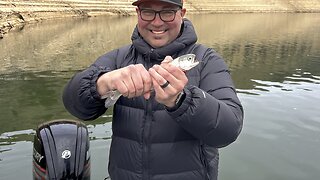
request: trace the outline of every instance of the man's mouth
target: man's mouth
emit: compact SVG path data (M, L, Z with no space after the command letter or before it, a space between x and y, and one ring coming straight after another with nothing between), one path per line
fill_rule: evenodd
M166 30L149 30L154 34L162 34L166 32Z

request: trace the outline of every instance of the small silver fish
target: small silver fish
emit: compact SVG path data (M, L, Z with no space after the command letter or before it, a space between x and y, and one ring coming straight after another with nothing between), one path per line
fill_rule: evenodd
M177 58L176 58L170 62L169 63L176 66L180 68L184 71L187 71L191 69L199 64L199 61L194 57L196 57L195 54L185 54L187 55L183 55ZM102 96L102 100L106 98L105 103L105 107L109 107L115 104L115 102L119 99L122 94L117 90L107 91L106 95Z
M196 57L195 54L186 54L174 59L173 61L169 62L171 64L176 66L180 68L184 71L187 71L191 69L199 64L199 61L194 57Z

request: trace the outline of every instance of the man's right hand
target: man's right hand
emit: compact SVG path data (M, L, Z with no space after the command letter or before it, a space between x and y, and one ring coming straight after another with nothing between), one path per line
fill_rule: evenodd
M149 99L152 86L152 79L148 72L142 64L134 64L136 65L131 65L109 72L104 74L99 77L97 81L97 89L98 93L102 96L106 94L109 91L113 90L117 90L125 97L131 98L136 97L143 95L147 99Z

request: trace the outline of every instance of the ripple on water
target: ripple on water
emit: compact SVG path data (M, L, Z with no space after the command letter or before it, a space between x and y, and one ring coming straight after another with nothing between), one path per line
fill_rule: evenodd
M240 96L243 100L245 108L245 123L248 123L243 127L248 129L246 132L252 135L268 139L274 139L285 136L289 138L294 137L310 137L310 140L320 140L312 136L320 133L320 113L319 109L320 95L320 77L307 72L300 72L302 73L294 74L291 76L287 76L283 82L276 82L260 80L252 80L255 84L254 89L248 90L238 90Z

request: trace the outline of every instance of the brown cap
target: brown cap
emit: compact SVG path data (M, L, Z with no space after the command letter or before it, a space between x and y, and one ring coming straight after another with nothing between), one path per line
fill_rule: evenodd
M133 1L132 5L137 6L138 6L142 3L144 2L157 1L165 2L177 5L181 7L182 9L183 4L183 0L138 0L134 2Z

